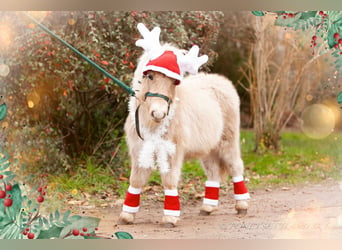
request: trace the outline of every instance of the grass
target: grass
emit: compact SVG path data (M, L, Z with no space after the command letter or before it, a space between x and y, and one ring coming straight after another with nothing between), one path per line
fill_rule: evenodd
M257 188L269 185L282 185L301 184L309 182L317 182L328 178L335 179L342 179L342 134L335 133L321 140L310 139L303 134L298 132L294 132L286 131L282 133L281 142L282 148L280 153L267 152L261 155L253 152L253 133L248 131L244 131L241 136L243 159L245 163L245 168L246 176L249 180L249 186Z
M250 189L262 188L277 185L286 186L296 184L304 184L310 182L317 182L328 178L335 179L342 179L342 134L333 134L326 138L321 140L310 139L301 133L287 131L282 134L282 149L280 153L267 152L261 155L253 152L254 144L254 133L251 131L241 131L241 145L242 155L245 165L245 178L249 181L248 185ZM119 178L114 176L109 169L101 166L97 166L89 159L84 167L80 167L75 173L56 176L50 176L50 185L55 192L66 194L76 199L81 197L82 193L96 194L107 192L123 197L128 187L129 167L127 167L127 172ZM182 177L182 188L186 187L188 191L201 189L206 178L199 162L194 160L184 163ZM159 174L156 170L150 177L148 185L160 185L160 178ZM122 150L126 150L124 146Z

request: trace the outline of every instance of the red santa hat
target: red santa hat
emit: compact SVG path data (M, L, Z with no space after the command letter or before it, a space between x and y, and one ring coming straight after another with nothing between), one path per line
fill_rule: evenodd
M150 70L159 72L164 74L169 77L174 79L177 80L177 84L183 79L181 71L177 58L177 57L173 51L166 50L165 52L158 57L149 61L143 69L143 74L147 74L145 73Z
M143 48L147 55L150 60L143 69L144 75L149 70L156 71L162 73L171 78L177 80L176 84L179 84L182 79L185 72L192 74L197 74L200 66L207 62L209 56L205 55L198 57L199 48L196 44L189 50L187 54L177 56L174 52L169 50L165 50L165 47L161 46L159 39L160 33L160 27L156 27L149 31L144 24L140 23L137 26L138 29L143 38L136 41L136 45Z

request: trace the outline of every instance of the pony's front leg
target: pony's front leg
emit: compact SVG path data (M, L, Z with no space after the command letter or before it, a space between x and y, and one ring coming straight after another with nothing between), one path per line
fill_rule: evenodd
M181 172L182 161L182 157L178 156L178 159L174 159L171 169L167 172L161 172L161 178L165 196L164 201L164 215L162 221L163 226L168 227L172 227L176 226L177 222L179 221L180 215L180 202L178 192L178 184Z
M141 168L137 166L133 166L132 169L130 177L130 184L126 194L126 198L125 198L121 213L119 217L118 224L131 224L133 223L135 218L135 214L139 211L140 205L140 196L143 185L144 186L148 179L151 173L151 169Z

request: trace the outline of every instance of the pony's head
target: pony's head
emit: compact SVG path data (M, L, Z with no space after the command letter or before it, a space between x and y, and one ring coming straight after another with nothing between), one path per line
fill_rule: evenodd
M178 80L169 77L162 73L155 71L149 70L144 73L143 79L141 85L141 91L140 95L145 105L145 109L151 117L153 121L159 123L169 114L170 106L174 100L175 96L175 90Z
M136 45L143 48L145 52L141 58L135 73L135 80L133 80L133 87L138 90L137 96L141 103L144 103L144 109L149 115L152 121L156 123L159 123L169 114L170 106L174 100L176 91L176 87L180 84L184 74L187 72L191 74L195 74L198 72L198 68L208 60L208 56L204 55L198 57L199 47L195 45L186 53L182 50L166 44L162 46L159 41L160 28L156 27L150 31L141 23L138 24L138 29L143 38L137 41Z

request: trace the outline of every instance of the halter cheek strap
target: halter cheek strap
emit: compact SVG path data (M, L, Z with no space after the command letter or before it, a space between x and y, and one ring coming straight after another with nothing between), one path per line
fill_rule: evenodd
M171 102L170 98L164 95L156 93L146 92L145 97L145 101L147 97L158 97L163 99L168 103L168 107L167 114L168 116L169 113ZM140 139L144 140L142 136L141 136L139 120L139 113L140 105L136 108L135 115L135 122L137 135L138 135Z

